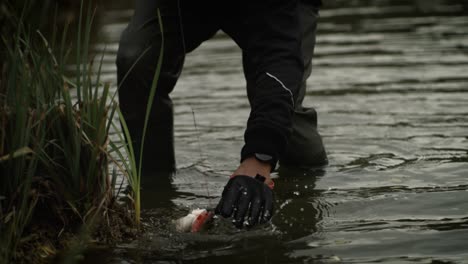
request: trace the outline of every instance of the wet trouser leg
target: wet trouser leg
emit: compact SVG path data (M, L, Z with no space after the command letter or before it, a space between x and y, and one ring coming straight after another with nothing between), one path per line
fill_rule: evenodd
M169 94L173 89L181 72L186 52L191 51L204 40L212 36L217 31L213 23L208 23L205 19L204 11L192 4L173 0L136 0L136 6L133 18L122 34L117 57L117 69L119 89L119 99L122 112L129 129L137 160L142 159L144 171L150 172L157 171L175 171L175 161L173 135L173 106ZM143 156L139 156L142 139L146 108L151 87L157 66L158 58L162 55L163 60L155 96L150 113L149 121L146 133ZM160 53L162 42L160 27L158 20L158 8L160 11L163 25L164 43L161 55ZM184 10L190 10L188 15L182 20L180 14Z
M305 107L302 105L306 92L306 84L307 80L311 74L312 68L312 58L315 44L318 13L318 7L304 1L300 4L301 6L299 15L302 28L302 51L305 68L301 86L296 101L293 119L293 126L292 133L290 138L284 155L280 157L280 164L285 166L306 167L310 167L326 165L328 161L325 149L320 135L317 130L317 114L314 108L310 107Z

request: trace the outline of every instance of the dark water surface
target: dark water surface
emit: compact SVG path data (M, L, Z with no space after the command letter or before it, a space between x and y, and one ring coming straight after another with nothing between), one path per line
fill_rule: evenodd
M174 178L172 190L156 191L148 186L144 195L145 215L149 231L139 240L107 250L94 252L89 256L90 264L98 259L102 263L396 263L468 263L468 3L464 1L431 1L413 0L401 1L325 0L327 4L321 12L314 67L304 105L316 107L319 114L319 128L324 138L331 165L321 170L303 171L297 170L276 172L276 194L278 211L272 225L249 231L238 231L223 221L204 234L176 234L171 225L171 220L188 212L189 208L214 207L230 174L237 166L249 109L245 91L239 50L232 41L221 33L187 57L183 74L174 93L178 173ZM95 48L99 50L107 43L107 54L104 65L104 79L116 84L115 61L119 36L133 12L132 4L116 2L108 5L101 18L100 41ZM197 129L194 124L192 109L195 114Z

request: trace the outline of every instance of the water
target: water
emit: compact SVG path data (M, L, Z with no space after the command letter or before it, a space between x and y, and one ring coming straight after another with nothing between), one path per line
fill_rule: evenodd
M463 1L395 1L329 0L321 13L314 65L305 105L317 107L320 128L331 164L322 170L302 171L281 171L276 174L276 195L278 211L271 226L260 227L250 231L237 231L224 221L207 233L191 235L174 233L170 220L185 214L193 207L213 207L217 202L228 175L236 168L249 109L244 86L239 49L225 35L219 34L187 57L183 74L174 93L178 171L170 190L154 191L149 187L144 195L146 225L149 231L137 241L90 253L89 260L105 263L255 263L468 263L468 78L468 4ZM132 4L118 1L107 5L100 19L98 50L107 44L107 52L104 64L104 79L115 84L116 80L114 63L119 35L132 14ZM193 110L198 129L194 128Z

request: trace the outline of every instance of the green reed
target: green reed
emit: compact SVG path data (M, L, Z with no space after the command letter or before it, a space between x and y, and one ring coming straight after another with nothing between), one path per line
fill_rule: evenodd
M5 48L4 57L0 79L0 261L15 258L15 253L32 222L40 218L62 222L57 228L86 225L113 205L119 193L115 193L118 171L109 169L111 164L122 174L127 176L131 188L136 224L140 224L140 186L141 162L136 164L133 146L125 143L123 136L119 134L119 141L112 141L109 137L109 132L112 128L119 129L113 118L117 112L126 137L130 138L129 132L115 99L115 94L110 94L109 85L101 82L102 55L97 67L90 58L90 38L94 15L89 5L85 13L82 1L74 49L74 72L69 73L65 67L70 64L70 52L67 41L68 26L59 34L54 30L50 41L39 32L24 23L24 13L14 22L15 36L2 36L2 44ZM162 55L159 59L147 107L151 108L162 62ZM146 115L146 124L149 117L149 109Z

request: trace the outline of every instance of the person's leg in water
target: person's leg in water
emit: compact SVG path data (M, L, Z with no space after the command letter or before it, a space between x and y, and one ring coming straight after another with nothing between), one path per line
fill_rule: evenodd
M173 133L173 106L169 94L173 89L181 72L186 54L214 35L217 30L216 25L206 13L209 9L199 3L195 5L192 1L164 0L136 0L136 6L133 18L122 34L117 59L117 69L119 89L119 100L123 115L129 128L137 160L142 159L143 165L143 174L158 174L175 171L175 159ZM159 56L163 56L162 66L150 115L146 135L143 156L139 157L141 143L147 103ZM162 39L158 17L158 8L161 14L164 36L163 54L160 54Z
M320 4L319 0L308 1L304 0L299 2L301 7L299 11L300 23L302 27L302 51L305 68L301 86L296 100L293 121L293 128L291 136L289 139L285 154L280 159L280 165L288 167L297 167L308 168L327 165L328 163L327 155L320 135L317 130L317 114L314 108L310 107L305 107L302 105L306 92L306 84L307 80L311 74L312 68L312 59L315 45L318 14Z

